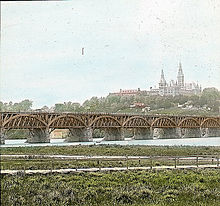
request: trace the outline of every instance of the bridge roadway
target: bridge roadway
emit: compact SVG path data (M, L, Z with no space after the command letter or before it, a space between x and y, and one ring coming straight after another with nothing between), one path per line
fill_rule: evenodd
M220 136L220 116L192 116L158 115L123 114L107 113L56 113L34 112L0 112L0 130L1 144L4 144L8 131L12 129L29 129L29 135L27 138L27 142L32 143L50 142L50 133L56 129L69 129L69 134L65 140L69 142L80 141L92 141L94 129L100 129L105 131L105 135L104 140L124 140L124 135L126 130L132 130L134 139L170 138L204 137Z

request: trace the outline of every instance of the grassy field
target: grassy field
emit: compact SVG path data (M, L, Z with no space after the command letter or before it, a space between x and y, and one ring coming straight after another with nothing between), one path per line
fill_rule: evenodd
M109 168L116 167L146 167L163 166L161 165L170 166L174 166L175 164L175 160L157 159L150 160L152 159L144 160L127 160L129 161L123 160L119 161L105 160L99 161L101 160L91 160L87 161L79 160L66 160L47 158L49 159L20 159L12 158L14 159L6 158L2 158L1 163L1 168L2 170L11 169L22 170L26 170L31 169L29 170L46 169L48 170L55 169L80 168L97 168L102 167L100 168L111 167ZM177 161L177 165L196 165L196 160L180 160L182 161ZM217 164L216 160L213 162L206 160L201 161L200 159L199 164L199 165L206 164Z
M100 173L85 173L58 175L41 175L11 176L7 175L1 177L1 205L46 205L94 205L137 205L164 206L173 205L184 206L188 205L199 206L216 206L220 205L220 169L206 169L204 170L178 170L172 171L168 170L160 171L135 171Z
M85 146L79 145L77 146L57 146L35 147L27 147L5 148L1 148L1 154L44 154L77 155L117 155L140 156L179 156L200 155L220 155L220 147L208 147L200 146L202 147L184 146L131 146L109 145L93 145Z
M116 155L141 156L182 156L203 155L220 156L220 147L189 147L165 146L167 147L159 146L129 146L107 145L101 145L83 146L77 145L79 146L71 146L59 147L55 146L51 147L30 147L8 148L1 148L1 154L24 154L22 155L50 154L59 155L57 154L68 155L105 155L112 156ZM1 157L1 169L49 169L78 168L101 167L126 167L127 165L131 167L138 166L153 166L170 165L174 165L174 160L165 160L161 159L147 160L129 160L128 162L124 161L117 160L111 161L97 161L93 160L88 161L67 160L49 158L45 159L39 158L25 158L25 159L5 157ZM194 160L188 161L178 161L178 165L188 164L196 164ZM204 161L200 161L199 164L210 164L211 162ZM216 165L216 159L214 163Z
M14 205L52 205L79 205L98 206L129 205L170 206L186 206L190 205L197 206L216 206L220 205L220 169L197 169L195 170L168 170L158 171L154 170L146 171L103 172L91 173L80 173L57 175L59 174L38 175L24 175L23 173L16 175L1 175L1 205L9 206ZM220 147L191 147L187 146L183 147L172 146L127 146L105 145L82 146L51 147L31 147L9 148L1 148L1 154L24 154L22 155L47 154L78 155L106 155L155 156L182 156L203 155L220 156ZM79 161L73 160L31 159L16 159L1 157L1 169L48 169L69 168L108 167L127 167L127 161ZM151 164L149 160L144 160L138 161L130 160L128 162L129 166L148 166ZM174 165L174 161L153 160L153 166L166 165Z

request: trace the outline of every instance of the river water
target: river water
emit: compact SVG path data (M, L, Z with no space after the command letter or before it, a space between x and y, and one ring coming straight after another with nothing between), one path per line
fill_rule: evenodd
M51 138L50 143L39 143L35 144L25 143L26 139L8 140L6 140L4 145L1 145L1 147L19 147L40 146L59 146L80 145L95 145L106 144L127 145L147 145L168 146L220 146L220 137L210 137L208 138L196 138L176 139L164 139L144 140L132 140L128 138L123 141L101 141L101 139L94 139L93 142L74 142L70 143L64 142L64 139L52 139Z

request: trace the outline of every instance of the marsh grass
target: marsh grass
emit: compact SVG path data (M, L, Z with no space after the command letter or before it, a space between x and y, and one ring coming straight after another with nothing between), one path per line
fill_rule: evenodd
M220 206L220 169L197 169L195 170L163 170L111 172L81 173L68 174L26 175L22 172L17 175L1 175L1 205L6 206L17 205L40 206L54 206L68 205L91 206L123 206L127 205L140 206L186 206L190 205L197 206ZM1 148L1 154L14 154L33 155L37 154L72 155L98 155L147 156L179 156L202 155L220 156L220 147L206 147L144 146L128 146L106 145L80 146L53 147L43 147ZM99 161L85 161L49 159L16 159L1 157L1 169L52 169L69 168L108 167L127 167L127 161ZM128 166L148 166L152 163L150 160L128 160ZM160 160L158 159L153 161L153 166L168 165L174 165L174 160ZM195 164L195 160L190 161L181 161L177 164ZM204 161L200 164L205 164L208 162Z
M128 160L128 162L125 160L116 161L115 159L114 161L108 160L104 160L100 161L92 160L84 161L86 160L65 160L48 158L46 159L17 159L13 158L13 159L3 157L1 160L1 169L15 169L19 170L28 169L32 170L43 169L57 169L78 168L92 168L96 167L97 168L102 167L100 168L111 167L137 167L164 166L162 165L170 166L174 166L175 164L174 160L164 159L156 159L152 161L148 159L146 160ZM177 161L177 165L196 165L196 164L195 160L180 160L182 161ZM210 164L213 162L206 160L207 161L202 160L204 161L199 161L199 165L206 164ZM212 163L216 165L216 161Z
M220 147L195 146L197 147L191 146L148 146L130 145L126 146L116 145L78 145L76 146L56 146L34 147L25 147L5 148L1 148L1 154L30 154L28 155L37 154L42 154L73 155L113 155L118 156L122 155L135 156L178 156L201 155L220 155Z
M41 155L45 154L50 155L79 155L92 156L94 155L123 156L174 156L172 157L183 156L190 156L203 155L220 156L220 147L194 147L186 146L182 147L176 146L131 146L109 145L101 145L83 146L79 145L77 146L73 146L59 147L55 146L45 147L35 147L1 148L1 154L8 154L37 155ZM26 158L22 159L18 158L1 157L1 169L23 169L24 167L27 169L53 169L76 168L103 167L127 167L127 162L124 160L117 160L99 161L91 160L87 161L83 160L78 161L74 160L67 160L51 158L39 159L41 158ZM129 167L150 166L159 166L166 165L171 166L175 164L174 160L162 159L155 159L151 162L148 158L144 160L129 160L128 165ZM177 160L178 165L196 164L196 160ZM209 164L213 162L205 160L200 160L198 164ZM216 159L212 164L217 164Z
M7 175L1 177L1 203L8 206L13 205L81 205L148 205L152 206L155 205L159 206L166 205L178 205L182 206L191 205L203 206L207 205L216 206L220 204L220 169L206 169L204 170L178 170L172 171L168 170L160 171L133 171L116 172L64 174L62 175L55 174L41 175L28 175L24 176L20 175L13 176Z

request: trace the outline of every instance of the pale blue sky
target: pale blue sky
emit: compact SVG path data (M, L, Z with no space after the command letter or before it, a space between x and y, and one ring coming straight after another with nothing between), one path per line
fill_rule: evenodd
M5 102L11 101L16 102L25 99L30 99L34 101L34 107L50 106L65 101L82 102L93 96L105 96L109 93L121 89L147 89L151 86L158 85L161 69L164 69L166 80L176 79L178 62L181 60L186 81L193 81L201 83L203 88L213 86L220 89L220 1L216 0L137 0L73 0L75 1L55 2L1 2L2 7L1 50L1 68L0 72L1 84L0 99ZM85 51L83 56L81 50L84 46Z

